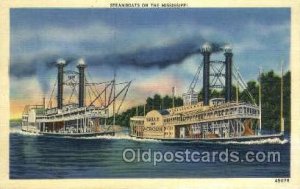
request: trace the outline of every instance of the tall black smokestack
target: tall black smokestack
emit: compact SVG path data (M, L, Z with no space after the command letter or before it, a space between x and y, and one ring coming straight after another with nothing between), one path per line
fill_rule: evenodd
M210 56L212 49L211 45L207 43L206 43L202 46L201 51L201 52L203 56L203 104L205 105L209 105L210 91L209 92L210 84L209 80L210 70Z
M57 78L58 82L57 89L57 107L58 109L62 109L63 105L63 79L64 71L64 67L66 63L66 61L62 59L58 59L56 64L58 69L58 73Z
M84 74L86 66L86 65L83 59L79 59L77 67L79 71L79 94L78 103L79 107L84 107L85 105L85 72Z
M225 58L225 100L226 102L230 102L231 101L232 87L232 56L233 58L232 48L229 46L225 46L224 48L225 54L224 52Z

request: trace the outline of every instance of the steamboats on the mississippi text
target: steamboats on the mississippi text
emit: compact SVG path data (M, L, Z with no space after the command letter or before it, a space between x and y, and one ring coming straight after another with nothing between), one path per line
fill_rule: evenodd
M232 76L237 81L237 95L238 93L238 87L243 87L246 91L246 85L241 76L237 68L233 65L232 58L233 57L232 48L228 46L222 47L225 57L225 61L211 61L210 56L212 53L212 47L208 44L204 44L201 49L201 53L203 56L203 61L200 65L194 78L188 89L187 93L183 94L183 106L175 107L173 102L173 108L158 110L153 110L142 116L135 116L130 118L130 135L134 137L143 138L147 138L163 140L194 141L242 141L283 137L283 119L281 116L281 133L270 135L261 135L261 100L259 100L259 104L257 105L251 94L248 91L249 98L252 99L252 103L240 102L236 94L236 99L232 99L233 94L232 87ZM203 101L198 102L198 93L195 92L195 87L201 71L203 69L203 92L202 97ZM224 88L225 98L214 98L210 99L210 88L215 88L217 87Z
M49 106L46 108L45 97L42 105L27 105L24 109L22 117L22 129L23 131L47 135L63 136L80 137L85 136L85 137L101 135L114 135L115 131L115 110L120 108L121 104L116 108L116 99L122 95L124 100L130 86L131 82L116 83L115 76L113 80L105 82L97 83L88 82L85 73L86 64L83 59L79 59L77 65L78 71L64 70L64 68L68 62L60 58L56 63L58 69L57 80L57 107L52 107L52 103L53 89L49 102ZM64 85L65 89L69 89L69 103L63 103L68 100L64 100ZM71 103L72 96L78 96L78 103ZM87 104L85 97L87 92L89 94L90 100ZM110 108L112 106L113 115L109 116ZM122 86L121 87L120 91L117 91L116 85ZM110 119L110 124L107 124L107 119ZM76 94L78 88L78 94Z

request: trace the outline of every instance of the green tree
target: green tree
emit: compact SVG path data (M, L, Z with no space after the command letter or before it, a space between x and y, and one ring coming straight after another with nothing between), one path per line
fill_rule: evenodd
M275 75L274 71L270 71L270 72L261 74L261 78L262 96L261 98L262 102L262 127L270 129L279 131L280 116L279 118L280 108L280 77L276 75Z
M285 122L285 126L288 131L290 131L291 121L291 74L289 70L284 76L283 79L283 110Z
M156 110L160 110L162 105L162 99L160 95L159 94L155 94L153 98L154 109Z
M167 109L172 107L173 105L173 100L170 96L166 95L167 96L164 96L162 100L163 102L163 109Z

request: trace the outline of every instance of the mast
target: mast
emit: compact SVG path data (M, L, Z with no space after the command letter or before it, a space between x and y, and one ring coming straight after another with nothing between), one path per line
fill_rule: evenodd
M175 105L175 86L173 86L172 89L172 106L174 109Z
M107 97L106 92L107 88L107 84L105 84L105 87L104 91L105 89L104 94L104 100L105 98L104 102L104 106L106 109L107 103Z
M43 113L45 116L46 112L46 100L44 95L43 100Z
M236 82L237 82L236 91L236 102L238 105L239 99L239 81L237 77ZM237 66L237 70L238 72L238 68ZM231 87L231 86L230 85L230 87Z
M236 95L235 93L236 98L236 102L238 105L239 101L239 84L240 86L239 78L236 78L236 89L235 87L236 91L235 89ZM237 72L239 72L239 67L236 68Z
M283 63L281 63L281 92L280 107L280 128L281 134L284 134L284 124L283 109Z
M239 81L237 80L236 94L236 102L238 105L239 99Z
M113 88L113 100L114 98L113 105L113 127L115 124L115 117L116 119L115 114L115 103L116 99L115 98L116 84L115 79L116 81L116 73L114 70Z
M259 79L258 77L259 81L259 136L261 133L261 129L262 123L261 118L262 120L262 113L261 109L262 111L261 96L261 83L262 85L261 80L261 74L262 70L261 72L261 66L259 69Z
M43 107L45 111L46 108L46 100L44 95L43 100Z
M104 103L105 111L108 110L107 113L108 114L107 117L106 117L105 115L104 124L106 127L107 122L107 118L109 115L109 108L107 108L107 101L106 103L107 99L106 91L107 87L107 84L105 84L105 88L104 97L105 98Z

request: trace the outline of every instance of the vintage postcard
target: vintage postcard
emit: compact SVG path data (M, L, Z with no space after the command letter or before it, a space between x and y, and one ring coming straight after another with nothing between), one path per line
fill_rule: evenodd
M74 188L151 188L155 187L170 188L246 188L295 188L299 187L299 136L299 100L297 96L300 75L296 72L299 68L299 3L292 1L278 1L231 2L221 3L183 1L174 3L158 1L136 2L109 2L81 1L60 2L4 1L1 5L1 41L2 68L1 77L1 173L0 188L49 188L66 186Z

